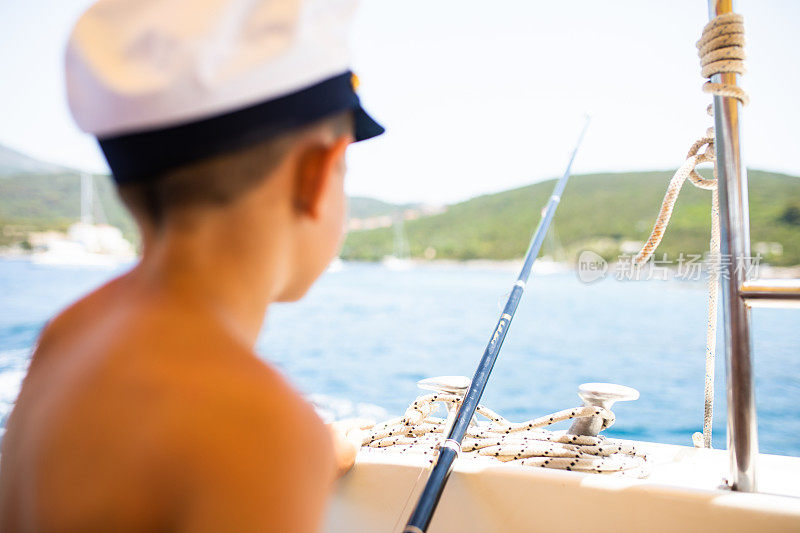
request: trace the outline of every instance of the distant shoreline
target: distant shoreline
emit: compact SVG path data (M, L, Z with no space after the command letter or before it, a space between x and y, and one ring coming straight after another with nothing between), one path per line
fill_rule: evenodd
M428 260L413 258L409 260L415 265L422 266L434 266L515 272L519 271L523 262L523 258L508 260L476 259L465 260L441 259ZM800 265L786 266L775 266L764 264L758 268L758 278L783 279L800 278ZM546 273L554 273L558 272L573 273L577 271L576 264L568 262L560 262L543 259L538 259L534 266L536 275L536 266L543 266ZM342 260L346 264L350 263L359 264L380 264L380 262ZM618 264L612 262L609 266L609 272L613 272ZM673 275L676 268L667 268Z
M522 265L522 258L509 260L477 259L462 260L448 259L436 259L430 260L413 258L409 261L416 266L428 266L511 272L518 272ZM758 278L783 279L800 278L800 265L788 266L773 266L764 264L758 268ZM559 262L546 259L539 259L535 265L534 274L575 273L577 269L575 263L565 262ZM35 253L10 247L4 248L0 247L0 260L11 260L30 261ZM380 265L380 261L341 260L346 264L359 264ZM613 272L617 265L612 263L609 267L609 272ZM674 268L667 269L674 274Z

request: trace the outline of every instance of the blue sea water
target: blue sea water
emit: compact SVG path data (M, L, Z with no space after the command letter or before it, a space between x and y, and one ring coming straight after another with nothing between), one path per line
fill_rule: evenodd
M692 432L702 430L706 296L703 284L683 281L620 281L608 279L588 285L581 283L573 272L539 277L532 281L512 325L484 397L484 403L512 420L518 421L580 404L576 394L579 383L599 381L613 382L635 387L642 393L639 401L615 404L617 421L607 434L625 438L690 445ZM368 264L347 264L342 271L326 273L301 302L272 306L257 345L257 353L278 367L331 418L359 415L377 419L402 412L418 393L415 382L426 377L450 374L472 375L515 277L513 271L452 265L430 265L399 272ZM120 271L40 266L24 261L0 260L0 423L3 427L16 395L35 339L46 320L60 309ZM752 315L761 452L800 456L800 311L756 309ZM717 361L714 446L725 448L724 364L721 353Z

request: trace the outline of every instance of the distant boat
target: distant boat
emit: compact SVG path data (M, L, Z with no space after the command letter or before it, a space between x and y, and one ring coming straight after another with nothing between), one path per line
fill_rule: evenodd
M114 267L135 259L135 252L130 242L125 239L119 229L110 225L94 223L94 193L92 177L84 172L81 176L81 220L71 225L68 229L66 236L54 233L44 234L35 245L35 250L31 257L32 263L49 265L70 266Z
M567 255L558 234L556 222L554 219L551 224L544 241L542 248L543 254L533 266L533 273L538 276L558 274L571 271L572 267L567 262ZM546 208L543 208L542 215L543 217Z
M382 261L382 264L386 269L396 271L403 271L412 269L414 265L410 259L406 258L399 258L395 256L385 256Z
M533 273L538 276L558 274L571 271L571 268L565 263L554 260L548 257L542 257L533 265Z
M415 265L410 258L408 241L404 231L403 218L402 212L396 219L393 225L394 229L394 233L393 254L384 257L382 261L382 265L389 270L398 271L410 270Z
M345 267L344 261L337 255L330 263L325 272L333 273L342 271Z

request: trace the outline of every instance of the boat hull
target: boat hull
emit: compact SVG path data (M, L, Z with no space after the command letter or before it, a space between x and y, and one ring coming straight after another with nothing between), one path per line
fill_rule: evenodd
M430 528L430 533L561 531L624 532L727 531L800 531L800 500L791 480L800 474L800 459L761 455L760 470L766 474L762 489L784 495L739 493L719 487L728 459L727 452L650 444L653 466L652 476L643 479L571 472L502 464L489 460L461 460L457 461ZM325 532L400 532L427 477L421 473L426 461L421 457L365 451L361 453L354 469L339 482L330 505Z

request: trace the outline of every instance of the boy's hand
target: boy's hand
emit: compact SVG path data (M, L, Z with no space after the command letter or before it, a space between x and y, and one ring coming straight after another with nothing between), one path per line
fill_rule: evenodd
M328 427L331 434L334 450L336 465L336 475L338 479L349 471L354 464L356 456L361 445L361 429L370 425L363 420L357 419L349 419L330 423Z

